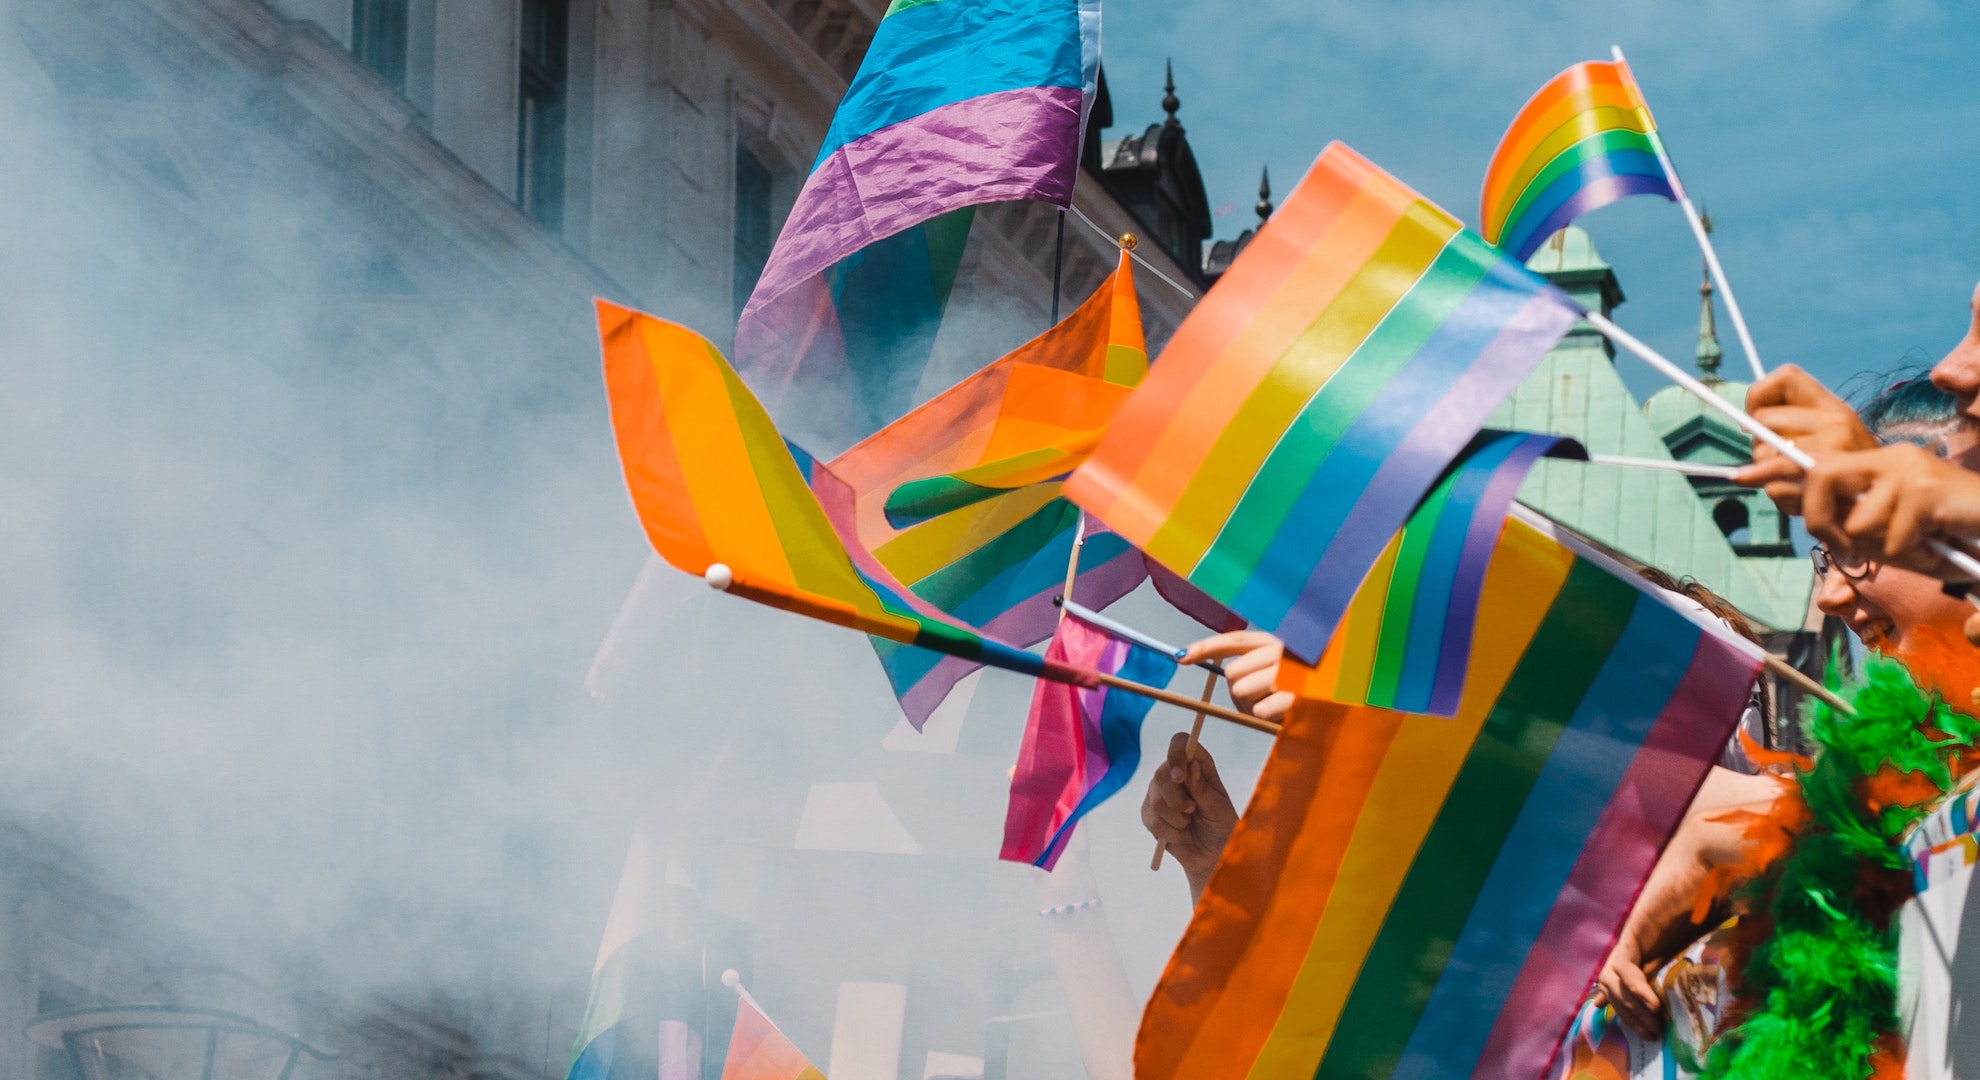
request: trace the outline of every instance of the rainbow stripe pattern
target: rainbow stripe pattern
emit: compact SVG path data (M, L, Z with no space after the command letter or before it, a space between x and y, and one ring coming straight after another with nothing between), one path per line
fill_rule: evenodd
M765 410L713 345L686 327L602 301L597 302L610 410L629 494L655 552L676 568L701 576L718 562L730 571L728 591L765 604L950 656L1036 676L1046 670L1040 658L987 637L943 614L905 589L857 542L847 510L851 498L843 485L809 455L781 438Z
M1716 623L1669 606L1651 587L1574 538L1515 511L1486 576L1469 682L1455 720L1306 699L1296 705L1189 927L1144 1013L1136 1051L1136 1076L1148 1080L1300 1076L1328 1080L1522 1080L1543 1075L1634 898L1743 709L1761 662L1760 652ZM1288 664L1279 684L1303 690L1312 671Z
M1210 293L1195 307L1086 463L1067 481L1066 495L1153 557L1253 623L1280 636L1293 654L1310 663L1318 658L1357 586L1424 495L1488 416L1582 313L1573 300L1461 227L1455 219L1344 145L1327 146L1305 178Z
M1630 195L1653 194L1676 200L1683 196L1674 174L1668 172L1653 117L1626 62L1589 61L1573 65L1542 87L1519 111L1498 146L1488 168L1481 195L1480 232L1488 240L1523 263L1553 234L1581 215Z
M1062 592L1081 514L1060 495L1061 479L1088 454L1148 367L1132 273L1125 254L1113 275L1061 323L832 460L829 472L850 487L852 527L862 545L918 599L1000 640L1027 647L1050 636L1058 617L1051 598ZM918 728L975 663L878 639L874 643L908 719ZM1097 611L1135 589L1145 577L1145 564L1125 540L1089 522L1074 598Z
M904 411L928 359L977 205L1022 199L1070 205L1085 119L1098 84L1099 0L895 0L887 9L741 316L735 340L741 369L752 385L779 403L804 368L806 388L850 380L856 408L881 422Z
M698 1080L702 1074L703 980L700 949L679 939L669 928L691 923L696 902L686 887L672 884L643 834L633 835L594 967L591 992L566 1080Z
M1585 450L1575 441L1551 435L1484 431L1437 485L1379 557L1354 599L1310 689L1331 700L1347 704L1369 704L1405 712L1452 716L1459 707L1486 570L1519 486L1533 464L1544 456L1586 458Z
M1052 871L1070 838L1076 822L1132 779L1140 761L1141 727L1153 701L1137 695L1110 693L1106 685L1085 688L1041 681L1036 686L1011 784L1000 859L1028 863ZM1116 675L1146 685L1165 686L1176 674L1176 659L1112 637L1070 615L1061 622L1046 653L1048 659Z

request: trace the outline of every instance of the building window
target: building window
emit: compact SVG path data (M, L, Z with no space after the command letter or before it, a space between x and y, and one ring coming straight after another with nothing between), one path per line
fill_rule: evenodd
M352 50L359 61L402 93L406 90L409 0L354 0L352 20Z
M733 281L735 310L739 316L767 262L773 240L771 219L772 173L750 149L738 143L736 148L735 163Z
M526 213L553 231L560 230L564 190L568 7L567 0L523 0L521 30L517 202Z

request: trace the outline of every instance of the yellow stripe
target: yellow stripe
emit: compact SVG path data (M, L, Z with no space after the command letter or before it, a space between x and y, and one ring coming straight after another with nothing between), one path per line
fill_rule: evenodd
M1504 216L1509 214L1542 171L1566 150L1585 139L1605 131L1626 130L1647 133L1655 129L1641 110L1604 106L1578 112L1568 117L1539 143L1534 153L1514 176L1508 188L1509 195L1502 207L1495 208L1495 214L1500 220L1495 223L1495 229L1504 229Z
M1053 483L1026 487L931 519L897 535L874 551L875 559L904 583L912 586L1004 533L1059 495L1061 484Z
M1491 630L1475 636L1465 697L1455 720L1406 715L1365 804L1342 865L1335 890L1274 1028L1248 1075L1255 1080L1309 1074L1324 1055L1349 992L1411 865L1488 714L1565 580L1574 558L1567 550L1523 523L1509 520L1488 571L1479 608L1479 624Z
M1336 701L1352 704L1365 703L1379 644L1386 596L1400 548L1401 536L1399 531L1390 541L1351 602L1344 623L1344 643L1338 681L1334 686Z

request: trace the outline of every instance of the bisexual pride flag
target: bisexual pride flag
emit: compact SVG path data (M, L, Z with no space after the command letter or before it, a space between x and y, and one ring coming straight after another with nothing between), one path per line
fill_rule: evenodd
M970 226L970 208L990 202L1030 200L1070 206L1085 119L1096 89L1099 52L1099 0L893 0L838 111L739 322L735 341L739 371L774 406L783 406L796 382L810 392L849 375L854 407L868 432L906 410L927 361Z

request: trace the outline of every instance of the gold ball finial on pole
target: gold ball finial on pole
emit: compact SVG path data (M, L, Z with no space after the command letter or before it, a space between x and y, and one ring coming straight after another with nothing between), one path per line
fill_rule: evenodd
M1119 245L1123 250L1131 252L1137 248L1139 243L1138 238L1134 233L1129 232L1121 234L1118 240Z

